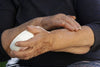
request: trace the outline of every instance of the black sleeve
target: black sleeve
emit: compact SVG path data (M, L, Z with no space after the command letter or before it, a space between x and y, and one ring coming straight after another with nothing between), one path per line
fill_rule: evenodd
M95 41L93 47L92 45L91 50L98 50L99 48L97 47L100 47L100 0L77 0L77 6L76 7L78 8L76 8L79 20L79 22L83 24L83 25L87 25L88 26L93 30L94 34Z
M16 12L13 2L12 1L14 0L0 0L0 38L2 33L4 30L5 30L13 27L15 22L15 18ZM0 39L0 61L5 61L9 59L10 58L4 50L1 43L1 37Z

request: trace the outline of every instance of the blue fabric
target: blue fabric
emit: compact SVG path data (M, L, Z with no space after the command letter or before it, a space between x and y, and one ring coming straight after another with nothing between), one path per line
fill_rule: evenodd
M100 61L79 61L81 62L77 62L72 64L66 67L100 67Z
M95 59L100 59L100 0L75 0L77 1L76 5L76 9L78 17L78 19L79 23L83 23L80 25L87 25L88 26L93 30L94 36L95 41L93 46L92 46L90 51L86 54L83 56L90 58L97 60Z

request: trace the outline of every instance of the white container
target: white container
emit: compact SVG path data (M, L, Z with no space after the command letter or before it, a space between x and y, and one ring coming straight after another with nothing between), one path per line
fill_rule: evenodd
M10 47L11 50L19 51L21 47L16 46L15 43L19 41L25 41L30 39L34 37L34 35L28 31L26 30L24 30L24 31L19 34L19 35L15 37L15 39L11 42Z

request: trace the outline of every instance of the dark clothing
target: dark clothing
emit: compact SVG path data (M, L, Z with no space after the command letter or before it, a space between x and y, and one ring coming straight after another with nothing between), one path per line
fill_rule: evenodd
M38 17L48 16L53 15L60 13L63 13L67 15L72 15L77 16L77 21L82 25L87 25L91 27L94 33L95 38L95 42L93 46L91 48L90 52L86 54L82 55L78 55L72 54L61 52L58 53L54 52L48 52L37 57L31 59L27 61L21 60L19 63L23 65L41 66L45 65L54 66L63 66L77 61L84 60L99 60L100 58L100 51L99 47L100 43L100 11L100 0L0 0L0 32L1 33L5 30L9 28L12 28L26 22L31 19ZM4 61L10 58L3 49L1 45L0 46L0 61Z

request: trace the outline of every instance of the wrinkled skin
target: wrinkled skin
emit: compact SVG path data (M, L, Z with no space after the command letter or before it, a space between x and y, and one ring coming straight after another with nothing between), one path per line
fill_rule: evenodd
M52 30L50 29L54 28L58 27L56 28L62 27L66 28L71 31L77 31L81 29L81 27L74 19L76 18L73 16L71 16L63 14L56 14L58 15L43 17L41 17L33 19L25 23L20 25L20 26L10 29L6 30L2 33L1 42L2 40L2 45L4 49L8 54L9 56L13 57L13 56L9 47L11 42L12 42L12 41L16 36L27 28L27 26L32 25L36 26L40 26L45 29L48 30Z

